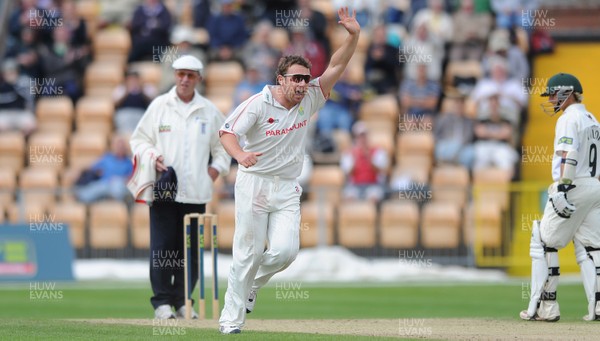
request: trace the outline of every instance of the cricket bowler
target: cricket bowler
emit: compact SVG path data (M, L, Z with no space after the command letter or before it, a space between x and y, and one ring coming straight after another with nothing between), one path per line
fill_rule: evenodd
M239 105L227 119L219 132L221 141L226 151L240 164L235 185L235 230L232 249L233 259L229 274L224 306L220 319L220 332L224 334L239 334L245 322L246 313L254 309L258 290L275 274L287 268L294 261L299 249L300 207L301 187L297 180L302 168L305 141L312 115L324 105L332 88L344 71L357 46L360 30L355 11L350 16L348 8L338 9L339 23L349 32L344 42L332 56L328 67L320 77L311 80L311 62L301 56L285 56L280 60L277 70L276 85L268 85L260 92ZM246 142L243 150L239 141L243 136Z

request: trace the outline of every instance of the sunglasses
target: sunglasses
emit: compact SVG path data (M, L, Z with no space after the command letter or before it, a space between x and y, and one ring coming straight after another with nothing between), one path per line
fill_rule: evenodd
M300 83L302 81L306 82L304 83L309 83L311 79L311 75L299 74L285 74L282 76L287 77L291 77L291 80L296 83Z
M199 76L200 75L196 72L185 71L179 70L180 71L176 71L176 76L179 78L183 78L186 76L190 79L197 79Z

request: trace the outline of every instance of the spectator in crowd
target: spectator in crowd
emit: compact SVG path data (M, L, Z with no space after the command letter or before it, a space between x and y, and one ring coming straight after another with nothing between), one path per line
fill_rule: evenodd
M193 0L193 26L197 28L201 28L208 29L208 24L211 17L210 0Z
M7 59L2 63L2 71L0 75L0 132L11 130L17 130L22 131L26 136L35 130L36 125L35 116L33 112L33 105L30 93L28 80L24 79L24 76L19 76L18 66L15 60Z
M245 75L241 82L237 85L234 94L234 106L236 107L250 97L255 94L260 92L264 87L267 83L262 80L260 76L258 62L252 62L245 66Z
M460 4L460 8L453 14L452 18L454 31L452 37L452 44L450 52L450 59L455 60L469 59L474 60L480 60L485 49L485 44L491 30L493 23L491 13L479 13L475 12L474 0L462 0Z
M307 26L315 40L321 44L325 50L327 55L331 54L330 53L330 43L326 33L327 25L327 19L324 14L315 9L310 6L310 0L296 0L297 4L297 10L299 15L299 19L307 23Z
M9 17L8 22L8 34L6 44L8 49L10 49L21 40L21 32L26 28L34 29L31 19L32 13L36 13L38 9L37 4L37 0L20 0L17 9L16 7Z
M157 90L152 84L144 84L138 72L134 70L127 70L123 84L117 86L113 92L113 100L115 105L114 124L118 133L131 134L134 130L145 111L152 100L157 94Z
M281 24L278 25L278 19L282 19L280 13L285 13L294 9L296 5L296 0L263 0L262 2L264 5L264 18L269 20L276 26L281 26Z
M427 74L428 64L419 64L417 67L417 74L415 79L407 78L402 84L400 91L400 95L401 105L409 116L423 118L423 122L432 122L433 118L436 114L437 105L441 94L441 85L439 81L427 79Z
M435 160L438 164L443 163L460 164L471 170L473 155L474 124L473 120L465 116L464 107L464 99L462 98L450 98L445 100L448 106L442 109L441 113L436 119L433 129L435 140Z
M78 200L84 203L92 203L99 200L106 199L125 200L130 196L126 184L128 179L132 172L133 167L129 153L129 147L126 139L118 135L114 135L111 141L111 149L107 152L95 163L88 169L83 172L76 184L75 193Z
M350 200L369 200L375 202L382 200L385 194L385 172L388 166L389 162L387 153L382 149L371 146L368 140L368 129L364 122L358 120L352 128L354 140L352 148L347 152L342 155L340 163L342 169L347 176L347 183L343 191L344 198Z
M171 15L169 11L161 0L144 0L135 10L130 25L130 29L132 44L128 60L130 62L152 59L156 52L169 46L169 40L172 22Z
M534 19L530 18L530 14L538 8L538 0L490 0L491 7L495 14L496 18L496 27L500 28L509 29L518 27L527 26L522 24Z
M281 54L282 53L270 45L269 40L270 33L273 28L272 24L267 20L263 20L254 26L254 30L250 39L245 45L242 52L243 63L246 65L254 64L258 69L260 80L263 82L269 83L273 81L275 73L276 66Z
M41 63L39 59L35 35L35 31L28 27L24 27L21 32L21 39L9 49L6 52L6 58L15 58L22 73L32 78L37 78L42 76L42 70Z
M327 136L332 134L334 129L338 129L350 132L363 97L363 91L361 85L349 83L349 72L347 68L337 83L333 87L328 100L323 107L318 113L317 126L319 134Z
M292 26L290 29L291 33L290 46L284 51L283 55L299 55L304 57L311 61L312 65L311 72L311 76L315 78L321 75L326 69L328 61L328 56L323 46L313 38L311 31L303 26Z
M489 76L491 72L491 61L495 58L499 57L504 58L510 67L508 70L508 77L522 83L526 79L529 77L530 70L526 55L518 46L513 43L516 38L514 34L514 30L510 31L505 29L497 29L491 33L489 38L488 49L482 61L482 65L485 75Z
M68 28L64 26L58 26L53 31L53 42L52 46L48 47L44 45L40 46L39 54L41 59L43 72L45 79L49 80L48 84L42 85L46 88L40 90L39 93L49 95L56 95L58 91L68 96L75 102L83 94L81 80L90 57L88 47L74 47L70 44L71 38Z
M528 98L527 93L524 88L521 81L508 78L508 66L505 58L498 57L490 59L491 73L489 77L485 77L479 80L471 93L471 98L476 104L478 113L489 112L487 100L492 95L498 95L501 107L506 110L506 119L512 122L514 126L518 126L521 121L521 113L527 104Z
M70 39L70 44L75 47L79 47L83 46L88 45L88 33L86 23L84 19L78 15L75 3L73 0L63 0L60 7L61 14L62 20L62 25L66 26L70 33L71 41Z
M173 61L182 55L190 55L195 57L205 65L208 61L208 57L204 50L196 47L197 41L198 40L193 31L189 26L177 26L173 29L170 40L171 44L171 48L167 49L160 57L154 57L160 61L161 61L162 75L160 80L159 89L161 93L169 91L175 84L176 80L171 65ZM202 88L202 84L198 84L197 88L200 92Z
M334 8L340 8L344 6L347 6L352 9L356 10L356 16L357 20L361 27L368 28L372 26L376 22L376 18L379 8L379 1L365 0L333 0L333 4Z
M425 23L428 33L436 39L441 41L443 45L451 41L453 32L453 24L452 19L449 14L445 12L444 5L444 0L427 0L427 8L422 9L416 13L413 23L415 27Z
M238 59L241 50L248 39L248 32L245 25L245 21L243 17L236 8L233 0L221 0L221 12L211 17L208 28L210 36L210 46L214 51L213 59L220 60L227 60Z
M429 64L427 78L433 80L441 80L442 74L442 62L445 56L444 43L437 36L430 34L426 23L422 22L415 25L413 30L406 41L403 45L400 52L400 63L404 65L404 77L415 79L416 77L418 65L424 63Z
M386 28L384 25L374 27L371 38L371 42L368 48L365 69L365 75L367 83L379 94L383 94L396 93L401 75L401 70L398 55L398 48L388 44Z
M474 143L474 159L473 170L489 167L498 167L505 170L510 173L512 178L515 165L518 160L518 154L511 144L515 131L514 127L508 119L502 118L500 98L498 95L493 95L488 98L489 110L487 114L478 116L483 118L479 118L475 124L474 129L475 142Z

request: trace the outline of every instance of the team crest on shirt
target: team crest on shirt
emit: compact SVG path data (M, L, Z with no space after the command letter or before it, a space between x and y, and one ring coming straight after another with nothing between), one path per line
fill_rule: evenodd
M304 115L304 107L302 106L300 106L298 110L300 116Z
M279 122L279 119L275 119L271 117L272 118L270 118L266 121L270 124L277 123Z
M562 143L570 145L574 144L573 143L573 138L567 137L562 137L558 140L558 144L562 144Z
M159 133L170 132L171 132L171 127L170 125L160 124L159 127Z

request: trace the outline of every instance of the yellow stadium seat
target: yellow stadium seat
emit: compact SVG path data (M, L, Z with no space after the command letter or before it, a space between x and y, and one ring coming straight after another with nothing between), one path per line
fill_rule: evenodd
M24 167L25 153L25 136L19 131L7 131L0 134L0 165L5 168L9 168L18 172Z
M317 246L319 243L321 218L323 220L325 231L325 245L333 245L334 241L334 206L329 203L324 203L322 204L315 201L306 201L301 204L300 247L310 247Z
M97 61L107 61L116 63L116 65L125 66L131 45L131 39L129 31L125 28L116 26L104 29L97 32L93 39L92 48L93 46L94 60Z
M435 139L431 131L412 131L410 132L404 132L398 135L396 151L398 156L415 155L433 156L433 154L435 143Z
M362 103L359 110L359 116L362 121L375 120L385 120L391 123L390 124L395 126L399 118L399 110L397 98L393 95L381 95Z
M214 86L218 87L221 86L231 86L235 87L244 77L244 72L242 66L237 62L229 61L231 62L212 62L208 64L205 70L205 80L208 93L208 89Z
M414 248L417 246L418 238L419 212L419 208L415 201L408 200L391 200L383 202L381 206L380 223L380 237L379 244L384 247L391 248Z
M70 136L69 153L69 164L70 168L81 170L90 166L103 155L107 148L107 138L103 133L83 132L75 132Z
M217 209L218 221L218 228L217 232L218 236L218 248L231 249L233 244L233 239L235 227L235 204L233 200L221 200Z
M376 222L377 214L375 204L369 201L357 201L353 202L345 202L339 206L338 213L338 236L339 244L346 247L355 248L370 248L376 246Z
M66 165L66 154L67 150L66 141L66 135L56 132L36 132L29 137L28 150L29 157L28 155L29 166L34 167L46 167L60 170Z
M66 135L72 131L73 124L74 108L72 100L66 96L56 96L52 97L41 97L36 104L37 131L48 131L61 133Z
M280 51L284 51L290 44L289 37L288 33L286 29L281 27L275 27L270 31L268 40L271 46L276 49Z
M457 203L462 208L466 204L470 190L470 178L468 169L460 165L443 165L433 169L431 180L432 196L433 200L451 202Z
M124 71L122 66L110 62L102 61L97 62L93 62L86 68L84 80L85 84L85 91L87 96L94 95L89 93L92 88L109 88L111 91L124 81ZM111 97L112 93L107 94Z
M130 64L130 68L139 72L142 82L150 84L158 88L160 84L162 77L162 69L160 64L150 61L138 61Z
M97 249L121 249L127 247L127 237L128 215L127 209L124 202L108 200L91 204L89 208L90 215L89 222L90 246Z
M421 218L421 242L424 248L454 249L458 247L460 243L461 210L456 204L445 202L433 201L424 205Z
M16 202L12 203L7 206L8 222L14 224L30 224L34 222L40 221L41 222L47 215L45 208L43 204L38 202L25 201L24 203Z
M76 123L77 131L97 132L101 132L107 135L113 130L112 122L115 108L111 99L104 97L94 97L86 96L79 99L76 105Z
M469 228L465 230L464 236L465 244L473 246L477 239L477 244L483 247L488 247L497 248L502 246L502 210L500 204L493 202L478 202L469 206L467 210L467 217L470 221Z
M19 174L19 187L23 192L22 198L25 203L39 203L44 209L48 209L54 206L56 199L56 191L58 187L58 182L57 171L51 168L37 167L29 167L22 170Z
M85 228L87 217L87 209L84 204L76 202L59 202L54 207L51 212L54 216L55 221L68 224L69 228L71 242L74 247L80 249L86 247L86 228Z
M503 169L492 167L479 169L473 171L473 199L477 202L493 202L499 204L502 210L508 209L511 176L511 172Z
M308 196L309 200L319 200L321 196L323 192L323 197L322 199L335 205L340 201L342 189L345 181L345 175L338 165L318 165L314 167L309 183L309 191Z
M132 243L133 247L140 249L150 249L150 224L149 209L148 205L144 204L134 204L131 214L131 233Z
M14 201L15 195L15 190L17 185L16 172L10 168L0 167L0 206L7 206Z

